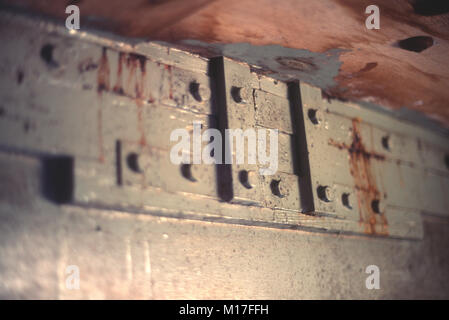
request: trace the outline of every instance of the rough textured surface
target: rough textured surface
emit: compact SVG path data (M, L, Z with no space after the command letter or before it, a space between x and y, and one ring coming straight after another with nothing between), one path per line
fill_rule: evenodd
M200 299L289 299L312 298L323 299L350 298L367 299L390 298L449 298L449 258L444 253L449 245L448 219L423 215L425 233L423 241L413 241L318 234L304 232L176 219L51 204L41 197L40 182L40 162L32 158L1 153L0 159L2 180L0 191L0 298L46 298L119 299L123 298L142 299L150 298L159 299L187 298ZM365 285L365 268L372 263L380 267L380 290L366 290ZM66 276L65 270L68 265L77 265L80 269L80 290L68 290L65 286ZM17 172L23 173L22 185L12 184L17 180ZM19 193L26 201L17 199Z
M2 36L8 45L2 52L2 104L0 108L0 297L9 298L391 298L448 298L448 218L422 214L424 234L420 231L418 240L371 237L351 234L330 234L316 228L280 229L274 224L243 225L242 221L228 217L264 218L296 223L298 218L322 222L326 215L313 217L292 212L284 217L265 210L251 211L250 207L239 207L225 219L189 221L185 212L197 198L205 208L201 214L219 208L211 199L195 197L193 188L186 189L178 181L186 183L177 169L163 171L169 161L151 162L158 175L152 176L153 195L135 192L147 186L138 177L118 174L119 152L115 148L118 137L132 142L120 145L123 151L132 146L148 144L163 147L170 130L167 119L185 121L190 94L187 85L197 76L177 70L177 66L193 66L190 58L181 59L180 51L148 43L132 46L126 42L115 42L87 33L71 34L70 39L60 36L68 33L64 27L58 28L42 20L26 21L22 27L14 29L11 16L1 19L0 29L14 32L3 32ZM396 120L352 104L327 99L320 89L313 88L314 94L301 93L304 108L317 108L315 122L306 109L304 117L310 126L322 126L326 131L336 125L341 130L350 129L330 115L332 110L338 110L340 116L362 118L369 114L369 121L379 124L386 130L399 130ZM420 137L416 147L424 154L422 166L432 169L432 175L447 177L447 139L408 123L408 131ZM367 145L355 144L350 148L346 140L358 141L359 133L346 135L340 144L333 143L324 135L325 146L341 151L342 163L352 162L361 165L359 157L349 156L348 151L379 158L378 151L385 149L385 132L372 127L368 136L362 123L359 128ZM430 212L447 213L444 183L432 178L429 188L423 180L425 201L421 205ZM408 144L392 134L386 145L392 157L412 161L415 153L404 152ZM365 268L372 264L379 265L381 273L381 290L371 291L365 288ZM287 126L281 113L277 118L261 111L255 119L265 125L279 127L290 133L298 124ZM81 290L66 290L66 268L69 264L80 267ZM49 170L50 153L66 160L74 156L75 176L61 180L70 162ZM391 168L401 182L388 181L387 186L403 190L410 177L410 171L402 171L400 161ZM256 76L259 88L278 95L285 84ZM309 59L276 59L281 65L315 69ZM324 165L317 171L325 178L333 177L324 168L341 173L333 156L332 163L313 161ZM147 69L158 80L150 82L160 88L153 97L143 83ZM199 76L201 83L207 89L206 60L196 57ZM175 66L148 60L133 51L146 55L176 60ZM70 189L74 187L75 202L71 202L72 194L57 187L61 181ZM393 200L400 199L407 209L413 203L395 193ZM184 206L177 211L163 211L167 205ZM209 112L206 104L198 107L197 112ZM365 161L361 175L370 174ZM278 99L274 105L280 108L287 105ZM418 201L413 188L407 195ZM208 187L213 187L213 179L204 180ZM141 122L146 111L150 122ZM44 199L67 203L62 206ZM310 54L305 50L294 50L305 55ZM441 145L436 150L427 143ZM130 183L129 188L121 187L122 183ZM262 92L253 92L256 99ZM145 203L151 207L135 206ZM231 204L220 203L229 209ZM171 198L161 190L169 191Z
M253 73L248 66L228 58L204 59L168 46L148 42L137 45L131 53L111 49L120 44L122 49L131 45L86 33L71 33L64 27L26 16L0 12L1 24L9 26L0 38L7 46L0 54L2 113L0 120L0 146L23 152L58 156L45 162L48 169L48 198L59 202L137 211L204 219L234 219L246 224L267 224L293 228L324 229L333 232L367 233L411 239L422 238L422 227L419 211L426 210L435 214L447 215L446 186L448 181L445 157L449 150L445 137L353 104L344 103L323 97L322 90L303 83L285 83ZM273 176L261 177L257 164L235 164L228 166L173 164L168 156L175 144L168 141L174 129L192 130L192 121L197 121L209 128L231 129L268 128L279 130L278 161ZM197 84L205 95L201 102L192 94L191 85ZM252 173L254 186L248 187L245 175ZM343 204L342 195L353 196L352 204ZM384 146L383 139L388 139L394 147ZM328 197L323 195L323 189L333 194ZM314 121L310 113L319 114ZM364 223L373 226L365 229Z
M330 74L337 85L322 84L322 88L335 97L352 100L359 99L395 109L403 107L421 112L445 125L449 126L449 112L447 107L449 78L448 54L449 50L449 16L445 1L395 0L375 1L381 11L381 30L369 30L365 29L365 8L373 3L369 0L332 0L310 1L284 0L280 1L260 0L242 0L188 1L154 1L132 0L126 2L115 0L99 1L85 0L76 2L81 8L82 26L92 25L114 31L122 35L175 42L190 39L211 43L249 43L255 46L276 44L288 48L304 49L316 54L325 54L333 49L344 49L339 59L342 64L337 76ZM18 0L3 0L2 2L61 18L65 17L66 2ZM416 36L432 37L433 45L420 53L401 49L397 42ZM305 72L313 75L314 69ZM265 63L276 63L271 59Z

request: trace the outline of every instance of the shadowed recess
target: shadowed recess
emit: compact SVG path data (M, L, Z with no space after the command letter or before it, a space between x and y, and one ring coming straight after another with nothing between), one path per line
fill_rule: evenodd
M412 5L415 13L420 15L427 16L432 16L444 14L449 12L449 1L447 0L416 0L412 2Z
M398 41L398 45L399 47L405 50L416 52L421 52L427 49L432 46L433 46L434 42L433 38L428 36L415 36L417 37L413 37Z

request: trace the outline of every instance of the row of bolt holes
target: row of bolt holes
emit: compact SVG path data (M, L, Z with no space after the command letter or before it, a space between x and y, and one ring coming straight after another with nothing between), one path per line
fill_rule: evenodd
M142 169L140 167L138 163L138 155L135 153L130 153L127 157L126 161L129 169L136 173L142 173ZM197 179L193 177L191 164L182 164L180 168L181 173L184 178L192 182L197 182ZM238 177L240 182L245 188L250 189L254 187L251 183L249 177L249 172L245 170L241 170ZM202 99L200 93L200 84L194 81L189 84L189 91L194 98L201 103ZM243 88L233 86L231 89L231 95L233 99L236 103L245 103L245 102L241 95L241 89ZM284 197L281 192L279 187L280 183L280 180L275 180L273 179L270 184L271 192L276 196L280 198Z
M204 101L200 93L200 84L195 81L192 81L189 86L189 90L194 99L199 102ZM47 44L42 48L41 53L42 58L48 63L53 63L53 52L54 46ZM245 103L241 95L241 89L243 88L233 86L231 89L231 95L233 99L236 103ZM316 125L320 123L316 115L317 111L316 109L308 109L308 116L311 122ZM382 144L385 149L390 151L389 136L382 137ZM449 155L445 155L445 165L449 170Z
M308 115L309 119L314 125L318 125L319 124L319 120L317 117L317 109L309 109L308 111ZM381 142L384 149L391 152L390 136L386 136L382 137ZM444 155L444 163L447 169L449 170L449 154Z
M127 166L130 170L135 173L142 173L143 171L140 166L138 162L138 154L134 153L129 153L126 159ZM192 182L197 182L198 180L193 176L192 171L192 164L181 164L180 169L181 175L186 179ZM250 181L249 176L249 172L246 170L240 170L238 177L240 182L245 188L250 189L254 188ZM274 195L282 199L284 196L281 192L279 185L281 181L273 179L270 184L270 187L273 194Z
M138 163L138 155L135 153L130 153L127 158L127 164L130 169L131 170L136 173L143 173ZM184 178L192 182L197 182L197 179L193 178L191 167L192 169L192 164L182 164L180 168L181 173ZM249 172L246 170L240 170L238 177L240 182L245 188L250 189L254 188L249 179ZM277 180L273 179L270 184L270 187L272 194L280 198L284 197L280 189L280 184L281 180ZM323 201L328 202L332 201L326 195L326 187L320 186L317 191L319 198ZM341 197L342 204L348 209L352 209L349 199L350 195L349 193L343 193ZM379 200L373 200L371 204L372 208L375 213L380 213L379 204Z
M344 207L351 210L354 208L350 202L350 193L343 193L341 197L341 201ZM331 200L327 198L326 191L327 187L319 186L317 190L318 196L322 201L326 202L330 202ZM371 207L374 213L379 214L381 213L380 206L380 200L376 199L373 199L371 203Z
M195 82L191 82L190 87L189 85L189 90L192 95L197 101L201 102L202 98L199 92L199 84ZM237 103L245 103L241 95L241 89L243 88L237 87L231 87L231 95L233 99ZM308 109L308 115L309 119L313 124L318 125L320 120L317 118L317 109ZM391 152L390 136L385 136L381 138L381 143L384 149ZM447 169L449 170L449 155L445 155L444 162Z
M253 187L249 180L249 172L245 170L241 170L239 173L239 181L244 187L248 189L252 189ZM198 181L192 176L191 168L191 164L182 164L181 167L181 174L188 180L194 182ZM273 179L270 184L270 187L272 194L280 198L284 197L280 189L280 184L281 180L277 180ZM343 206L349 209L353 208L349 200L350 194L348 193L342 193L341 199ZM326 202L332 201L328 199L325 192L326 187L319 186L318 189L318 195L320 199ZM371 206L374 213L380 214L380 201L376 199L371 202Z
M239 181L244 187L248 189L252 189L253 187L249 180L249 172L245 170L241 170L239 173ZM285 198L280 189L280 184L281 180L277 180L273 179L270 184L270 187L272 194L280 198ZM198 181L192 176L191 169L191 164L182 164L181 167L181 172L185 179L194 182ZM348 193L342 193L341 199L343 206L349 209L353 208L349 200L350 194ZM330 202L325 193L325 187L320 186L318 189L318 195L322 200L326 202ZM380 201L376 199L371 202L372 209L376 214L380 214Z
M196 101L201 102L203 101L203 97L201 95L200 84L195 81L192 81L189 85L189 91L190 93ZM242 88L233 86L231 89L231 95L233 99L236 103L245 103L244 99L242 97L241 92Z
M250 180L249 175L250 173L246 170L240 170L238 176L239 180L242 185L247 189L253 189L254 187ZM192 182L196 182L197 181L193 176L191 170L191 165L189 164L184 164L182 165L181 166L181 173L183 177ZM272 194L280 198L284 198L284 196L281 191L280 188L280 184L281 180L277 180L273 179L270 184L270 187Z
M309 119L314 125L318 125L319 124L319 120L317 117L317 110L315 109L309 109L308 111L308 115ZM390 137L388 136L384 136L381 141L382 145L386 150L391 151L390 141Z
M254 187L250 180L249 176L249 172L246 170L240 170L238 176L239 180L242 185L247 189L253 189ZM190 164L184 164L182 165L181 166L181 173L183 177L192 182L196 182L197 180L193 177ZM284 197L280 189L280 184L281 180L277 180L273 179L270 184L270 188L273 194L274 195L280 198Z

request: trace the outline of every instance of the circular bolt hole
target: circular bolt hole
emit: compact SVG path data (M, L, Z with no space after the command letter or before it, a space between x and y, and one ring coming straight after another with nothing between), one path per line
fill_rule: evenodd
M202 98L200 94L200 84L194 81L189 84L189 90L191 94L194 98L196 101L201 102L202 100Z
M371 206L374 213L379 214L381 213L380 208L380 201L377 199L376 199L371 202Z
M332 201L332 196L331 189L327 186L319 186L317 189L317 193L319 198L323 201L325 202L329 202Z
M389 136L386 136L382 137L382 145L384 148L385 149L389 151L391 150L390 147L391 149L390 142L390 138Z
M252 189L253 187L253 178L254 174L253 172L249 172L245 170L241 170L239 173L239 180L244 187L248 189Z
M241 87L237 87L233 86L231 89L231 95L233 99L236 103L243 103L244 101L241 94L242 94L242 89Z
M348 193L343 193L342 196L342 202L343 206L344 206L349 209L353 209L352 208L350 201L350 194Z
M127 165L130 170L136 173L142 173L142 171L139 165L139 160L138 162L139 155L136 153L129 153L126 159Z
M398 41L398 46L403 49L406 50L414 52L421 52L427 49L432 46L433 46L434 42L433 38L428 36L415 36L417 37L413 37Z
M444 159L445 163L447 169L449 170L449 154L446 154Z
M181 167L181 173L183 176L183 177L192 182L196 182L197 180L193 177L192 172L192 165L190 164L182 164Z
M316 125L319 124L319 121L317 117L317 111L319 110L315 109L309 109L308 112L308 116L311 122Z
M41 58L51 67L57 67L58 65L54 59L53 57L54 47L52 44L45 44L41 49L40 54Z
M274 195L280 198L283 198L284 196L281 191L280 188L280 184L281 180L272 180L270 184L270 187L273 194Z

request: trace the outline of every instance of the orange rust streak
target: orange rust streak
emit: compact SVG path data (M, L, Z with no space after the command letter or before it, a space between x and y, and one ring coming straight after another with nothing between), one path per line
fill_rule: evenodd
M338 148L341 150L344 149L348 150L350 157L350 163L351 173L354 178L355 186L361 221L365 226L365 232L369 234L377 234L388 235L388 230L387 228L388 224L384 212L380 213L382 224L382 230L376 230L377 219L372 204L374 200L380 200L380 193L377 187L376 179L372 172L371 163L371 158L379 160L385 160L385 156L377 153L367 151L363 143L360 131L360 119L357 118L352 120L352 136L353 140L351 145L349 146L343 143L338 143L331 139L329 140L329 144Z
M168 70L169 76L169 99L173 99L173 91L172 74L172 66L168 65L166 65L164 66L165 70Z
M144 93L146 73L146 60L143 56L133 55L129 55L128 61L132 60L132 65L133 75L135 74L135 70L137 66L137 63L139 63L140 69L140 79L136 79L135 84L135 91L136 97L135 101L137 106L138 127L141 135L139 143L143 146L147 145L146 139L144 119L143 115L144 109L144 96L143 98Z
M103 48L102 54L99 65L97 76L97 90L99 98L99 103L97 115L97 122L98 120L97 127L98 134L99 154L99 162L105 162L104 155L103 137L102 118L102 102L103 104L102 93L104 91L108 91L110 87L110 71L106 48Z
M135 77L135 74L137 65L137 61L134 59L133 59L131 55L129 55L127 60L127 64L126 64L129 71L128 75L127 84L127 89L126 91L129 95L131 92L130 87L132 83L132 81Z
M100 94L103 91L109 91L110 85L110 71L106 48L103 48L102 55L100 59L99 68L98 67L97 82L98 86L97 89Z
M116 83L113 89L114 92L118 94L124 94L123 85L123 81L122 77L123 73L123 65L125 61L125 54L121 52L120 51L118 61L118 65L117 78Z

